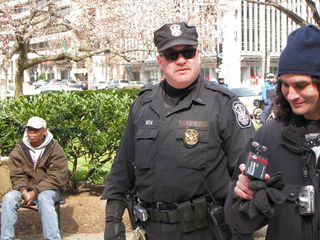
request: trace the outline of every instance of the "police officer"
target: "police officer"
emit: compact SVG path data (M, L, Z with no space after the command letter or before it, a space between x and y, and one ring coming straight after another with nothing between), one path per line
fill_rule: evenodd
M275 89L275 77L273 73L268 73L264 82L262 85L262 99L264 103L264 107L262 113L261 111L260 119L260 123L263 124L265 123L270 113L271 109L273 105L276 90Z
M148 239L214 239L208 223L207 212L207 204L213 201L210 197L209 190L214 197L216 203L223 204L226 197L229 180L233 172L237 158L245 143L254 133L249 114L243 105L235 95L226 89L203 79L200 73L200 50L198 46L198 35L195 27L180 21L180 23L166 24L154 32L154 42L158 51L157 60L164 75L164 80L158 84L142 91L133 105L130 112L128 122L113 164L102 198L108 199L106 207L106 222L105 239L125 239L125 232L122 217L125 207L124 197L127 191L134 191L135 196L139 203L148 213L148 219L141 222L146 232Z
M254 151L253 146L264 146L264 151L259 152L259 163L268 162L266 169L265 182L249 179L246 165L242 164L234 176L235 183L230 187L225 209L227 222L242 233L250 233L268 224L266 239L279 240L287 239L294 240L316 240L320 239L320 218L319 209L320 197L319 193L320 143L320 62L319 58L320 52L320 29L312 24L298 28L289 35L287 45L280 55L278 73L277 97L276 104L278 108L276 112L276 118L269 121L261 127L254 138L254 144L249 143L239 163L248 162L247 152ZM254 172L252 168L249 172Z

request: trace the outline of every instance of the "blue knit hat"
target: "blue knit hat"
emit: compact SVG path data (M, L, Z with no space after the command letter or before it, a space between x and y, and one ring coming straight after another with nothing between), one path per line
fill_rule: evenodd
M320 77L320 29L313 25L307 25L299 28L291 33L288 37L287 45L281 53L279 61L278 76L282 74L303 74L313 76Z

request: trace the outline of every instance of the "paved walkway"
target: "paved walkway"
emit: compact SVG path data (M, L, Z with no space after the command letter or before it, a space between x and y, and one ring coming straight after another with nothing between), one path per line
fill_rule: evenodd
M104 238L104 233L77 233L79 234L74 234L67 236L62 236L62 240L103 240ZM41 236L41 238L30 236L19 236L15 239L18 240L39 240L43 239ZM131 233L127 233L126 238L126 240L131 240L133 236L133 234Z
M83 233L81 234L76 234L66 237L63 238L63 240L103 240L104 238L104 234L102 233ZM261 229L255 233L255 240L263 240L265 239L265 235L266 227ZM131 233L126 233L126 240L131 240L133 236L133 234Z
M75 234L67 237L63 237L63 240L103 240L104 238L104 234L102 233L83 233L81 234ZM132 235L131 233L127 233L126 238L126 240L130 240L132 239Z
M61 239L64 240L103 240L104 238L104 234L102 233L81 233L77 234L73 234L69 236L65 236ZM255 240L263 240L265 239L265 235L266 227L265 227L255 233ZM22 237L16 239L18 240L36 240L32 237L24 236L26 237ZM133 236L133 234L131 233L127 233L126 240L131 240Z

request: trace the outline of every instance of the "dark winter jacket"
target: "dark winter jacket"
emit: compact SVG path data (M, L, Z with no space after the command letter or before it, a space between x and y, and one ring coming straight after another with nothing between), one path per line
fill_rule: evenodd
M298 121L293 121L286 123L276 120L270 120L262 127L257 132L253 140L267 147L267 151L261 154L270 161L267 167L267 173L273 176L278 172L282 172L285 184L283 191L286 197L285 204L274 206L274 214L269 218L261 216L256 219L249 221L238 211L232 207L237 199L234 194L234 189L235 183L231 184L225 206L226 221L234 228L243 233L250 233L268 224L267 236L266 239L275 240L281 240L285 239L296 240L306 239L311 240L320 239L319 230L320 232L319 221L320 214L319 211L319 184L318 175L315 164L316 160L316 155L305 142L305 135L308 131L305 124ZM316 190L315 199L315 213L311 216L300 216L298 204L298 193L300 188L307 185L313 185ZM239 163L244 163L248 152L253 150L250 142L247 146ZM235 172L233 179L236 181L239 174L239 170ZM317 130L319 133L320 127L318 122Z

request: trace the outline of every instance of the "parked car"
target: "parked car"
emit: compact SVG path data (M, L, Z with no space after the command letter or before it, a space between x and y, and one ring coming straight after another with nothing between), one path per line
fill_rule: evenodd
M60 85L66 85L71 86L77 83L76 82L76 81L68 79L63 79L60 81Z
M106 84L106 88L108 89L123 88L127 88L125 89L132 88L130 84L129 80L121 79L123 80L112 80L108 83Z
M44 85L47 85L49 83L47 81L43 80L39 80L37 81L32 84L34 87L34 88L38 88Z
M119 80L119 83L118 88L127 88L125 89L130 88L129 80L127 80L121 79L123 80Z
M7 89L6 92L6 96L9 97L13 97L14 95L14 90Z
M262 99L261 90L261 88L256 86L243 86L239 87L230 87L229 89L237 95L242 103L243 103L248 110L248 111L252 118L253 114L253 111L255 107L253 104L254 100L257 99Z
M94 88L98 90L99 89L104 89L108 88L108 83L107 83L104 81L99 81L94 84Z
M57 85L61 84L61 79L51 79L48 84L51 85Z
M72 87L79 88L83 90L88 90L88 85L87 81L80 81L76 82L73 86L72 84Z
M139 88L137 89L143 88L144 84L143 82L139 81L133 81L133 85L136 86L133 88Z
M68 91L80 91L83 89L71 87L70 86L54 85L46 85L44 86L43 86L38 89L39 93L57 92Z
M104 88L111 89L118 88L119 84L119 80L110 80L106 85L106 87Z

